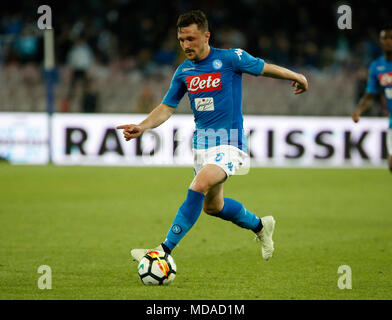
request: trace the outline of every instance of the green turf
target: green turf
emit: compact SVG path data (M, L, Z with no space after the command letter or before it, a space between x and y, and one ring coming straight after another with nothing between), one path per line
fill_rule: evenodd
M259 215L273 214L276 218L275 255L269 262L262 261L259 246L253 239L252 233L225 221L202 214L198 222L173 253L179 271L173 283L166 287L148 287L143 285L138 277L136 264L130 261L129 250L134 247L155 246L163 240L178 208L184 199L193 174L191 168L119 168L32 166L0 165L0 299L392 299L392 175L386 170L274 169L252 169L248 175L233 177L225 185L226 195L244 203L248 209ZM340 290L337 286L339 265L349 265L352 270L352 290ZM36 272L40 265L49 265L52 270L52 290L39 290L37 284L40 275Z

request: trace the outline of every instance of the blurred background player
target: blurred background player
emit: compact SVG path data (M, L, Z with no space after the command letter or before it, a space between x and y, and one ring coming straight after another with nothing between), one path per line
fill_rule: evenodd
M369 75L365 93L360 101L359 105L355 112L352 115L353 121L358 122L360 117L363 112L372 106L375 98L379 94L381 94L385 100L389 111L389 127L387 135L387 145L389 156L389 169L392 174L392 24L383 28L380 32L380 45L384 54L370 64Z
M228 177L238 173L248 164L246 138L243 128L242 103L242 74L246 73L256 76L262 75L268 77L290 80L295 88L294 94L299 94L307 90L308 86L307 80L303 75L275 65L265 63L262 59L253 57L242 49L216 49L209 45L210 34L206 17L202 11L196 10L181 15L177 22L177 33L178 39L187 59L177 69L172 79L170 88L160 105L155 108L144 121L139 124L120 125L116 129L123 129L124 138L128 141L139 136L145 131L157 127L170 118L186 92L188 94L195 119L196 129L193 143L195 176L188 190L187 197L179 209L164 242L155 249L170 253L195 223L199 217L202 209L208 214L232 222L240 227L251 230L256 234L256 239L261 242L262 256L265 260L271 259L274 249L272 237L276 220L271 216L260 218L248 210L236 200L224 197L223 186ZM150 249L134 249L130 252L135 260L139 261Z

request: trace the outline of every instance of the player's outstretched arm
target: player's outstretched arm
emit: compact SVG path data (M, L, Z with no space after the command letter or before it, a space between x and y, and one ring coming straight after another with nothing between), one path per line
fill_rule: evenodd
M124 137L126 141L139 137L143 132L149 129L156 128L170 118L170 117L174 112L175 108L164 104L160 104L150 113L146 119L139 124L129 124L117 126L116 129L123 129Z
M371 93L365 93L363 97L361 99L358 107L352 114L352 118L354 122L358 122L361 115L364 111L371 107L374 101L376 95Z
M306 77L303 75L292 71L283 67L278 66L273 64L269 64L265 63L263 70L261 74L262 76L274 78L278 79L293 80L292 85L295 89L294 94L299 94L305 92L308 88L308 83Z

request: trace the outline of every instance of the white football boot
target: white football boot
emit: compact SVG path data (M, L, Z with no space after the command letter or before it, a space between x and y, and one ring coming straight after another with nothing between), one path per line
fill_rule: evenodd
M261 231L256 234L256 236L255 240L260 242L261 246L262 256L264 260L268 260L272 257L274 250L274 244L272 239L273 231L274 233L275 221L273 217L274 216L265 216L267 217L262 217L261 220L263 227Z
M131 255L134 261L140 262L140 261L144 256L145 255L150 251L154 250L161 251L165 252L161 245L159 245L159 246L153 249L132 249L131 251Z

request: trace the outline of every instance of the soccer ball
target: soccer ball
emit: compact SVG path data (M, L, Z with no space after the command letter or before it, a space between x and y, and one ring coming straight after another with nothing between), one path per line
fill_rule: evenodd
M145 255L140 261L138 267L138 273L142 282L146 285L167 285L171 283L174 279L176 275L177 268L174 260L171 255L162 251L152 250Z

